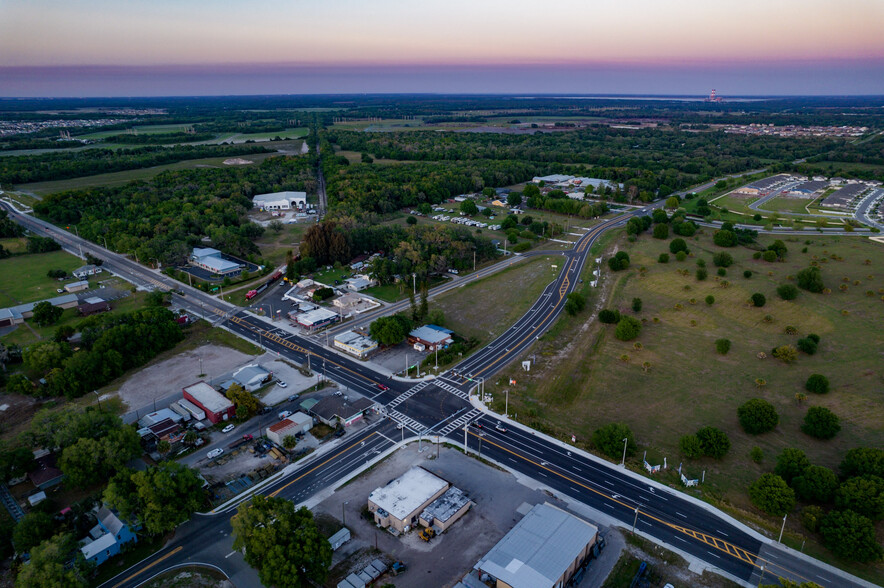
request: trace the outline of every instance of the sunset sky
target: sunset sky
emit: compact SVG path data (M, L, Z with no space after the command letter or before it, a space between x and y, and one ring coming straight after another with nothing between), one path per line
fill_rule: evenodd
M604 93L701 94L714 87L724 94L884 94L884 0L719 0L715 2L691 0L421 0L288 0L240 1L212 0L0 0L0 96L231 94L351 92Z

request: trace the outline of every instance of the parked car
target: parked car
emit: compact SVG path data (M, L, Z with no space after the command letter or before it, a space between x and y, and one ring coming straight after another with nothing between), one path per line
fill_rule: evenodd
M277 385L282 388L286 388L287 387L287 383L281 380L277 380Z
M228 433L235 429L235 425L233 424L229 424L222 429L222 433Z
M504 427L500 421L498 421L495 426L496 430L502 433L506 433L507 429Z
M57 288L56 291L57 293L62 294L64 293L64 289L60 288Z
M223 448L217 448L212 450L207 453L207 457L210 459L213 459L223 454L224 450Z
M340 428L336 430L334 434L335 437L342 437L346 432L347 431L343 428Z
M298 400L299 398L299 394L292 394L294 395L290 395L287 400L288 402L292 402Z
M264 415L269 413L272 411L272 407L266 406L265 406L258 412L262 415Z

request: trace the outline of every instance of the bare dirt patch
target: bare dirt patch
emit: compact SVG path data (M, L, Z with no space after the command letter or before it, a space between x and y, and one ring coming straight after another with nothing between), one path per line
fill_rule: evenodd
M188 350L132 374L120 387L116 393L130 408L137 408L148 404L172 392L179 392L184 387L201 379L209 380L242 364L253 357L228 347L210 344L201 346L193 350Z

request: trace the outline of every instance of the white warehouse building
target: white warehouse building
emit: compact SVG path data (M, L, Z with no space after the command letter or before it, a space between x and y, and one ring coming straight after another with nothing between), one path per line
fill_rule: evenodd
M253 197L253 207L260 208L266 210L278 210L301 209L306 208L307 202L306 192L289 191L258 195Z

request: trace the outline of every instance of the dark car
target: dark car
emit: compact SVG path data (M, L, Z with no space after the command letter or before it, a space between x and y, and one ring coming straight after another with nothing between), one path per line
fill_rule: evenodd
M336 430L334 434L335 437L341 437L346 433L345 429L341 428L337 430Z
M476 421L475 421L471 423L473 427L480 429L484 429L484 427L480 422Z
M265 406L260 410L260 414L264 415L269 413L273 410L272 407L266 406Z

